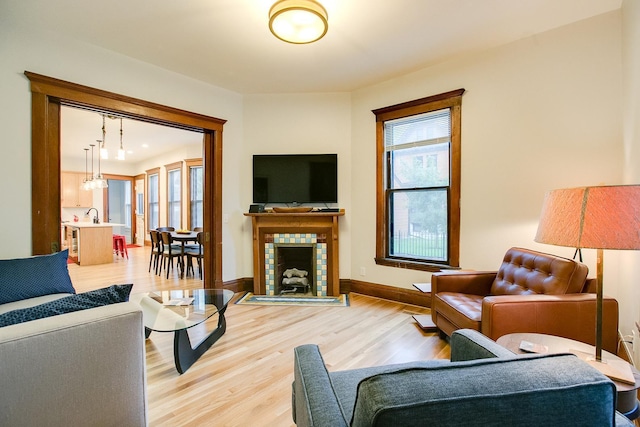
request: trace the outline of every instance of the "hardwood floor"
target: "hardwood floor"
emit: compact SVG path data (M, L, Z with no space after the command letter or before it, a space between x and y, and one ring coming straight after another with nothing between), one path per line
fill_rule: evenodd
M435 358L449 358L449 346L434 333L425 333L417 327L410 315L428 313L428 309L355 294L350 294L351 307L287 307L236 305L231 302L226 312L227 332L182 376L175 369L173 359L173 334L154 332L146 342L149 419L152 426L294 426L291 415L291 384L293 380L293 347L308 343L318 343L330 371ZM196 278L179 279L176 271L170 273L168 280L147 271L149 260L149 248L130 248L128 260L119 258L112 264L83 267L69 264L69 271L75 287L80 292L120 283L134 283L133 292L182 288L200 288L202 282ZM192 341L204 334L205 328L193 328ZM214 317L203 326L212 328L218 320Z

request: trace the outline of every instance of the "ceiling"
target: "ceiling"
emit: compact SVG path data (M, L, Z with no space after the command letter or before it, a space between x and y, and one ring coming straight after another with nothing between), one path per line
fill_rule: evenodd
M175 150L178 145L182 148L186 145L197 144L202 146L203 134L195 132L128 119L123 119L123 147L126 152L126 163L135 163ZM99 144L98 140L102 141L102 115L96 112L63 106L61 113L61 158L66 159L79 158L85 160L85 148L91 150L90 144L95 144L94 151L94 157L96 164L94 168L97 173L97 157L99 153ZM109 172L109 163L118 162L115 158L120 144L120 118L106 118L105 120L105 135L106 147L109 152L109 160L102 163L102 172ZM87 157L91 162L91 151L87 151ZM90 162L88 169L91 170Z
M53 31L241 94L351 91L461 55L486 49L620 8L622 0L320 0L328 12L329 31L321 41L307 45L292 45L276 39L268 30L268 12L275 0L122 0L96 1L61 0L2 0L2 16L12 23Z
M268 29L268 12L275 0L114 0L104 1L52 0L1 0L2 18L17 25L54 32L128 56L240 94L333 92L351 91L466 54L477 52L620 8L621 0L320 0L328 12L329 30L326 36L316 43L305 45L288 44L275 38ZM124 145L129 151L129 161L144 155L143 142L153 140L155 153L171 148L171 144L191 142L194 137L201 143L202 135L141 123L124 121ZM75 110L63 114L63 155L84 154L83 148L101 137L101 118L95 113ZM119 122L116 129L107 133L108 145L119 146Z

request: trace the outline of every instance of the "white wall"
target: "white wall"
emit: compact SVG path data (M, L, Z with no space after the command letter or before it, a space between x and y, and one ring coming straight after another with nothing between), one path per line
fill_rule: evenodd
M429 274L417 271L375 265L375 125L371 110L460 88L466 88L462 103L461 268L482 270L497 268L505 251L512 246L522 246L566 256L574 255L571 249L537 244L533 241L544 193L549 189L604 183L612 184L621 182L621 93L620 12L614 12L534 36L470 57L461 58L357 91L353 94L352 187L361 191L352 191L352 216L359 226L352 229L352 270L354 278L411 289L411 283L429 281ZM366 277L354 276L365 266ZM595 262L589 266L595 272Z
M636 0L625 0L622 5L622 56L623 70L622 74L623 90L623 116L624 184L640 184L640 3ZM630 334L635 321L640 322L640 289L638 278L640 274L640 251L620 251L621 262L618 298L621 310L620 321L621 329L624 334ZM610 282L606 281L604 287L608 290ZM608 257L606 261L606 268L609 270ZM605 256L609 256L614 251L608 251Z
M5 179L0 187L0 198L3 202L0 221L11 226L4 229L3 238L12 245L4 245L0 250L0 259L31 255L31 155L31 122L29 81L23 74L25 70L137 98L227 120L224 129L224 163L223 178L226 184L223 196L223 209L235 210L236 196L240 191L234 165L227 166L227 159L235 160L234 150L241 150L243 135L242 98L238 94L182 76L113 52L50 33L41 33L37 28L24 28L0 19L0 94L0 106L3 112L0 116L0 126L2 130L0 168ZM225 254L223 261L223 280L240 277L246 272ZM230 241L242 241L242 236L223 225L223 246L231 245Z

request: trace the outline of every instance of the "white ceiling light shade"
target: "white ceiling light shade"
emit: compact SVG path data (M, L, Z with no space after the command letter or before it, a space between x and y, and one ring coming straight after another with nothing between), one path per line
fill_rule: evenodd
M314 0L278 0L271 8L269 12L269 27L272 33L278 38L286 42L297 44L303 44L315 42L324 36L328 30L328 16L326 10L321 4Z

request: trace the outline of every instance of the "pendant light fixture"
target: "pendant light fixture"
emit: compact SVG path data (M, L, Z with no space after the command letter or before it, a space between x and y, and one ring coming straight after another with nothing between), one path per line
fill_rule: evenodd
M101 144L100 153L100 157L103 159L108 159L108 151L106 148L106 139L105 120L105 116L106 115L102 114L102 128L103 138Z
M97 189L101 189L109 187L107 182L103 177L101 173L101 156L98 156L98 173L94 178L93 183L94 181L94 188ZM98 143L102 142L105 140L99 141L101 140L97 140ZM103 137L104 135L104 129L103 131Z
M92 161L91 164L91 173L90 178L87 178L87 159L88 149L85 148L85 178L83 182L82 188L86 190L101 189L108 187L108 183L103 177L101 173L100 166L100 156L98 156L98 174L94 176L94 150L95 144L90 144ZM98 147L102 141L97 139Z
M328 16L326 10L321 4L314 0L278 0L271 8L269 12L269 28L276 37L286 42L296 44L305 44L314 42L322 38L328 32Z
M95 144L89 144L91 148L91 155L92 159L91 166L91 172L90 179L88 182L88 188L86 189L92 190L90 189L95 189L94 172L93 165L94 167L94 150Z
M120 118L120 147L118 151L117 158L119 160L125 160L125 151L123 148L123 144L122 140L123 136L122 122L122 118Z
M92 188L91 181L93 180L88 178L88 153L89 149L85 148L84 147L85 155L85 178L83 181L82 188L85 190L91 190Z

